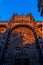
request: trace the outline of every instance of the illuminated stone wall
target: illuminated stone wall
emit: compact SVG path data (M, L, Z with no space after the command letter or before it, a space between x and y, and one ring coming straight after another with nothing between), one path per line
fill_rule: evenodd
M28 16L23 15L19 16L16 14L14 15L13 15L9 22L1 22L0 20L0 33L4 33L7 29L8 28L12 30L14 27L21 25L25 25L31 27L36 33L38 38L40 36L43 40L43 30L42 32L43 28L43 22L39 21L35 21L35 20L31 14L27 15ZM32 35L33 38L33 35L31 31L30 29L30 31ZM17 31L18 31L18 30L17 29Z

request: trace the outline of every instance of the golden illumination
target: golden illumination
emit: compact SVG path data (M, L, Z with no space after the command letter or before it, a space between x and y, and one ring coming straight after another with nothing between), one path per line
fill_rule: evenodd
M0 28L0 33L4 33L6 30L6 28L2 28L4 27Z

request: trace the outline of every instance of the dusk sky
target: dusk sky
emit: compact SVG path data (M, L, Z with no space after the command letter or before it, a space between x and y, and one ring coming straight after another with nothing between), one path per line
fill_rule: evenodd
M43 17L40 16L40 12L38 12L38 8L37 3L38 5L38 0L0 0L0 21L6 21L4 20L9 21L10 19L13 15L13 14L17 13L19 15L23 14L26 15L30 13L33 15L34 19L40 21L38 20L43 21Z

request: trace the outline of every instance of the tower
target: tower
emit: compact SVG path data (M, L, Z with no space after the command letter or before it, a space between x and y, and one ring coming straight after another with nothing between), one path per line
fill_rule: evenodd
M42 17L43 15L43 0L38 0L38 10L40 13Z

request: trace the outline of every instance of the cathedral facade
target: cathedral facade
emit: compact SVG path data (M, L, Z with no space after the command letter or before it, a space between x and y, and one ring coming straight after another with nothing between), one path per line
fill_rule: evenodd
M15 15L14 14L8 23L7 21L1 22L0 20L0 65L18 65L16 64L21 65L43 65L43 22L41 21L36 21L32 15L30 14L26 16L22 14L23 15L19 16L16 14Z

